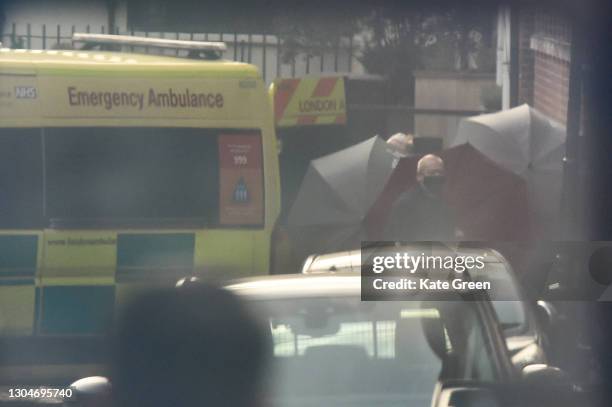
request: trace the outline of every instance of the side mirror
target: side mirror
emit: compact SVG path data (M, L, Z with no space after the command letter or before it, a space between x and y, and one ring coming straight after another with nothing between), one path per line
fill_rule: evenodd
M535 406L544 406L569 407L591 405L598 405L598 403L593 404L594 400L587 394L581 391L580 387L575 384L566 372L559 368L543 364L531 364L523 368L522 373L522 379L517 387L511 386L512 393L519 395L520 403L510 405Z
M539 300L537 301L536 314L538 320L544 329L547 330L558 322L558 313L555 307L550 303L546 301Z
M112 399L111 392L111 383L106 377L98 376L93 376L91 377L83 378L76 381L71 384L72 396L67 401L66 405L74 407L104 407L111 406Z
M528 384L538 385L559 386L569 386L571 382L566 372L558 368L544 364L533 364L525 366L522 370L523 381Z

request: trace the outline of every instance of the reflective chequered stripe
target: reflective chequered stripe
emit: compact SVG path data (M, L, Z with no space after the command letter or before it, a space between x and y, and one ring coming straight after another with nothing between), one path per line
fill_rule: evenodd
M42 317L39 324L39 333L44 334L51 334L60 335L73 334L82 335L101 334L106 332L112 322L113 311L115 299L115 287L111 285L84 285L82 286L51 286L43 287L42 302Z
M46 230L45 235L44 253L41 268L40 309L37 322L37 333L41 335L92 335L104 333L112 322L115 299L115 278L117 233L112 231L66 231Z
M47 230L43 232L0 234L0 335L93 335L105 332L112 322L116 309L136 294L152 287L173 285L180 278L197 273L208 273L226 277L247 276L266 267L269 250L265 230L230 230L166 231L161 232L72 231Z
M194 254L194 233L124 233L91 231L79 232L70 232L50 232L46 239L45 269L42 281L41 310L39 328L40 334L67 335L83 335L100 334L107 330L112 321L116 303L130 293L133 284L150 286L159 283L174 283L178 277L192 273Z
M140 233L136 234L119 234L117 244L117 266L116 283L160 280L164 281L169 279L173 281L192 272L194 264L194 251L195 237L193 233L167 233L149 234Z
M116 299L115 307L120 310L121 306L137 295L153 287L174 285L179 278L193 274L195 238L194 232L184 233L127 233L118 235L117 250Z
M29 335L33 332L36 309L36 271L38 255L38 246L39 234L17 233L0 235L0 334L23 335Z

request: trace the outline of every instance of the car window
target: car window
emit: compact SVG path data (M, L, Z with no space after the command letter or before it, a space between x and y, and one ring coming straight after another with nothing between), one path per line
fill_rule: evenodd
M262 302L257 308L270 327L273 344L274 361L270 373L272 405L283 406L358 405L399 405L429 406L434 388L445 365L446 378L464 379L493 380L495 376L491 347L486 343L482 325L473 304L431 304L418 301L398 302L362 302L358 299L349 298L343 299L318 298L287 301L281 300ZM433 342L441 343L442 354L434 348ZM465 314L460 318L452 317L459 312ZM451 359L457 360L451 366Z
M527 314L525 308L525 303L519 289L518 282L507 264L502 262L488 262L485 269L481 271L475 270L473 272L475 281L491 281L491 289L488 294L492 301L493 307L501 324L505 331L516 333L524 331L527 327Z

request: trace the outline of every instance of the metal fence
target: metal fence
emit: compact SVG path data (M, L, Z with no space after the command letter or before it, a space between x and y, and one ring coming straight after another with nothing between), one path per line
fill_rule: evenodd
M322 51L307 53L291 53L282 36L278 34L228 33L204 33L128 31L115 29L113 34L142 36L184 40L221 41L225 42L228 48L223 58L254 64L258 66L265 81L269 82L278 77L293 77L310 74L333 73L351 73L353 69L355 47L352 38L343 39L334 46ZM4 47L32 49L73 49L72 34L83 30L74 25L38 25L13 23L5 26L0 38ZM84 31L88 33L108 33L107 27L86 25ZM144 49L148 54L152 50Z

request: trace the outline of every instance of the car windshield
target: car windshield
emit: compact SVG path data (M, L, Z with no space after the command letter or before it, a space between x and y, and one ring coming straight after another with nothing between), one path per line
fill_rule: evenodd
M476 310L476 303L447 301L443 302L419 301L395 302L362 302L358 297L338 297L334 298L313 298L259 301L258 311L269 325L273 342L273 361L268 383L269 405L281 407L292 406L430 406L435 384L440 379L494 380L495 374L490 349L483 333L483 326Z

